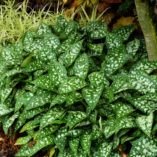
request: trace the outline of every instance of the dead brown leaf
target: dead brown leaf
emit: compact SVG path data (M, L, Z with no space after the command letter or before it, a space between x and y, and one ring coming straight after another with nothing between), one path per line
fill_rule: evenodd
M121 0L102 0L103 2L110 3L121 3L123 1Z
M97 7L98 13L102 13L105 9L109 7L110 5L104 2L100 2L98 5L98 9Z
M102 18L102 22L107 24L108 25L109 25L115 16L115 13L111 11L106 13L105 13L103 17Z
M131 24L135 24L136 26L135 17L130 17L132 16L127 17L123 17L123 16L119 18L116 23L114 23L112 27L113 29L121 26L126 26Z

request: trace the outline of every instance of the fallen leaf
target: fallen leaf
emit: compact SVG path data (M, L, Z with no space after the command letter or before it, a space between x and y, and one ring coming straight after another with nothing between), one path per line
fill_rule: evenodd
M85 0L74 0L71 6L71 8L76 8L81 5L84 1Z
M121 3L123 1L121 0L103 0L103 2L110 3Z
M102 18L102 23L106 23L108 26L110 24L115 16L115 13L111 11L106 13L105 13L103 17Z
M104 10L110 6L110 5L104 2L100 2L98 5L98 8L97 9L99 13L103 12Z
M123 16L119 18L116 23L113 24L113 29L114 29L121 26L126 26L132 24L136 24L135 21L135 17L130 17L132 16L128 17L123 17Z

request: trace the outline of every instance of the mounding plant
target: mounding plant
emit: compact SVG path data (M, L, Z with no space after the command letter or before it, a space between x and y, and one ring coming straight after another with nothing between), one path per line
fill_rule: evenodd
M157 76L154 71L157 69L157 62L150 62L148 59L144 39L131 33L135 30L133 25L126 26L117 28L112 31L108 31L107 25L92 21L85 26L81 26L72 20L68 22L62 17L59 17L55 25L47 25L42 23L35 32L28 31L18 43L5 45L2 50L0 58L1 62L0 67L0 118L1 124L5 133L9 131L24 133L18 138L15 145L23 145L14 156L32 156L40 150L45 151L50 151L50 156L67 157L121 157L119 149L127 153L129 157L157 157L157 116L156 112L157 108Z

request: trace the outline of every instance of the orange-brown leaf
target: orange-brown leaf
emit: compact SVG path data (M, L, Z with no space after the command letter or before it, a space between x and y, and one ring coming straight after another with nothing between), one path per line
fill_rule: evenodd
M98 8L97 9L99 13L103 12L104 10L110 6L110 5L104 2L100 2L98 5Z
M125 25L135 24L135 17L130 17L132 16L128 17L120 17L114 25L113 23L113 29L121 26L127 26Z
M103 0L103 2L110 3L121 3L123 1L121 0Z

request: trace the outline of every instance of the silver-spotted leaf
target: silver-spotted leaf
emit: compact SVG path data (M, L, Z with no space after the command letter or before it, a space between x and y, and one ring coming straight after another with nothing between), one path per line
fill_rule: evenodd
M50 146L48 145L53 145L54 143L54 136L52 135L50 135L46 137L38 140L37 143L32 147L30 149L28 145L25 145L25 147L23 147L14 155L17 156L32 156L40 150L45 147Z
M129 56L129 59L132 59L135 57L136 53L138 50L140 46L140 40L139 40L135 38L133 41L128 42L126 46L126 50ZM131 57L132 58L130 58L130 57Z
M29 136L20 137L17 139L15 145L24 145L28 143L32 138L34 136L30 135L27 135Z
M13 115L3 123L3 129L5 134L7 134L8 130L12 125L14 123L15 119L17 119L19 115L19 112L18 112Z
M64 151L67 139L67 131L68 130L64 129L59 131L58 132L54 140L55 143L60 152L63 152Z
M70 129L74 127L75 127L75 125L79 123L85 119L86 119L87 115L83 112L79 111L70 111L68 115L67 124L67 125Z
M138 127L149 137L151 136L152 127L153 125L154 115L152 112L150 115L146 116L142 115L144 116L140 116L136 118L136 122Z
M93 109L94 111L94 109L98 103L101 95L104 88L104 86L105 85L101 84L100 85L95 88L96 87L91 88L91 87L84 88L82 91L82 94L87 104L88 104L87 111L88 115Z
M59 107L55 107L51 108L47 113L45 113L40 122L40 128L43 128L49 125L54 123L56 121L54 120L60 119L65 112L63 108Z
M118 118L126 116L133 112L134 110L132 106L126 103L120 102L118 102L111 105L111 106L115 113L116 113L116 117Z
M53 84L57 86L58 85L62 82L64 82L64 81L67 77L67 73L66 69L63 65L56 61L52 61L52 63L50 65L49 71L50 79L52 83Z
M51 125L53 126L49 126L42 129L40 129L35 138L36 139L44 138L45 137L52 134L58 129L59 129L59 126L57 125Z
M89 80L91 85L95 87L96 87L103 83L104 79L104 77L105 77L103 72L94 72L90 74L89 73L88 78Z
M135 156L141 157L145 156L143 157L156 157L157 155L157 145L155 141L154 140L154 139L146 137L147 136L143 136L141 137L135 141L134 140L133 145L129 154L130 157L135 157Z
M63 80L65 81L61 83L58 90L58 93L62 94L67 93L68 93L81 89L86 86L87 82L86 84L85 80L82 79L77 76L72 76L74 77L69 77L65 80Z
M28 102L26 106L26 110L31 110L31 109L43 106L46 104L50 103L51 101L51 93L47 92L44 93L44 91L42 94L38 94L31 98L29 102Z
M8 98L12 91L12 88L8 87L3 89L0 91L1 104L2 103L4 103L7 98Z
M72 45L71 46L68 51L61 55L59 59L60 61L61 59L60 63L61 61L65 66L66 67L70 67L68 66L73 65L71 64L75 61L81 50L83 41L78 41L80 42L75 43Z
M90 56L101 56L103 52L104 44L102 43L98 44L88 44L88 47L90 51Z
M98 149L98 153L97 157L110 157L110 155L112 151L112 143L109 143L105 141L106 142L101 143Z
M13 108L7 108L7 106L3 104L0 103L0 117L3 116L4 116L12 112L13 112Z
M71 92L73 93L69 93L66 98L66 106L69 106L73 104L82 100L82 95L78 92Z
M94 124L92 127L92 132L91 139L94 140L99 139L101 136L101 132L99 127L97 126L99 125Z
M78 138L73 138L69 140L69 146L73 153L74 152L76 155L78 150L79 144L80 139Z
M52 107L53 106L58 104L59 105L64 103L66 99L67 96L65 94L62 94L58 95L55 97L54 98L51 102L50 106Z
M132 98L130 101L131 104L139 110L143 112L144 113L148 114L156 110L157 109L157 105L155 101L147 100L141 98L143 97L138 97L136 98Z
M34 120L29 121L24 125L20 131L20 133L22 133L26 131L32 130L37 127L38 127L42 116L40 115L36 117L35 116Z
M91 134L88 133L90 132L86 132L81 136L80 143L81 145L83 150L87 153L85 154L89 154L87 155L90 156L91 142Z
M115 34L113 33L107 33L106 40L106 45L108 50L111 51L116 50L118 48L122 47L123 44L122 39Z
M43 75L39 77L33 81L32 82L35 86L48 90L52 90L53 92L54 86L49 75Z
M102 68L107 76L109 76L116 72L118 69L122 68L122 66L126 63L127 59L126 49L125 49L124 45L121 46L111 51L109 51L105 58L105 60L102 64Z
M141 60L139 61L131 67L130 72L131 73L133 74L142 73L140 72L144 73L149 74L155 70L157 69L157 62L153 61L143 60Z
M104 24L98 27L95 27L95 29L94 29L90 32L90 37L91 39L102 39L105 38L108 31L107 31L107 26L105 22ZM94 27L93 28L94 28ZM89 31L89 30L88 31Z
M134 25L129 25L127 26L121 26L117 28L112 31L114 33L124 41L128 40L128 39L133 31L134 31L135 27L134 29Z
M73 71L74 69L74 75L75 75L83 79L84 79L88 76L87 75L89 68L89 66L88 57L86 53L84 53L80 55L76 60L74 64Z
M111 86L112 90L116 93L130 89L134 89L144 94L149 93L155 93L156 91L156 85L155 81L148 76L139 74L121 74L123 75L118 75L113 81L112 85Z

